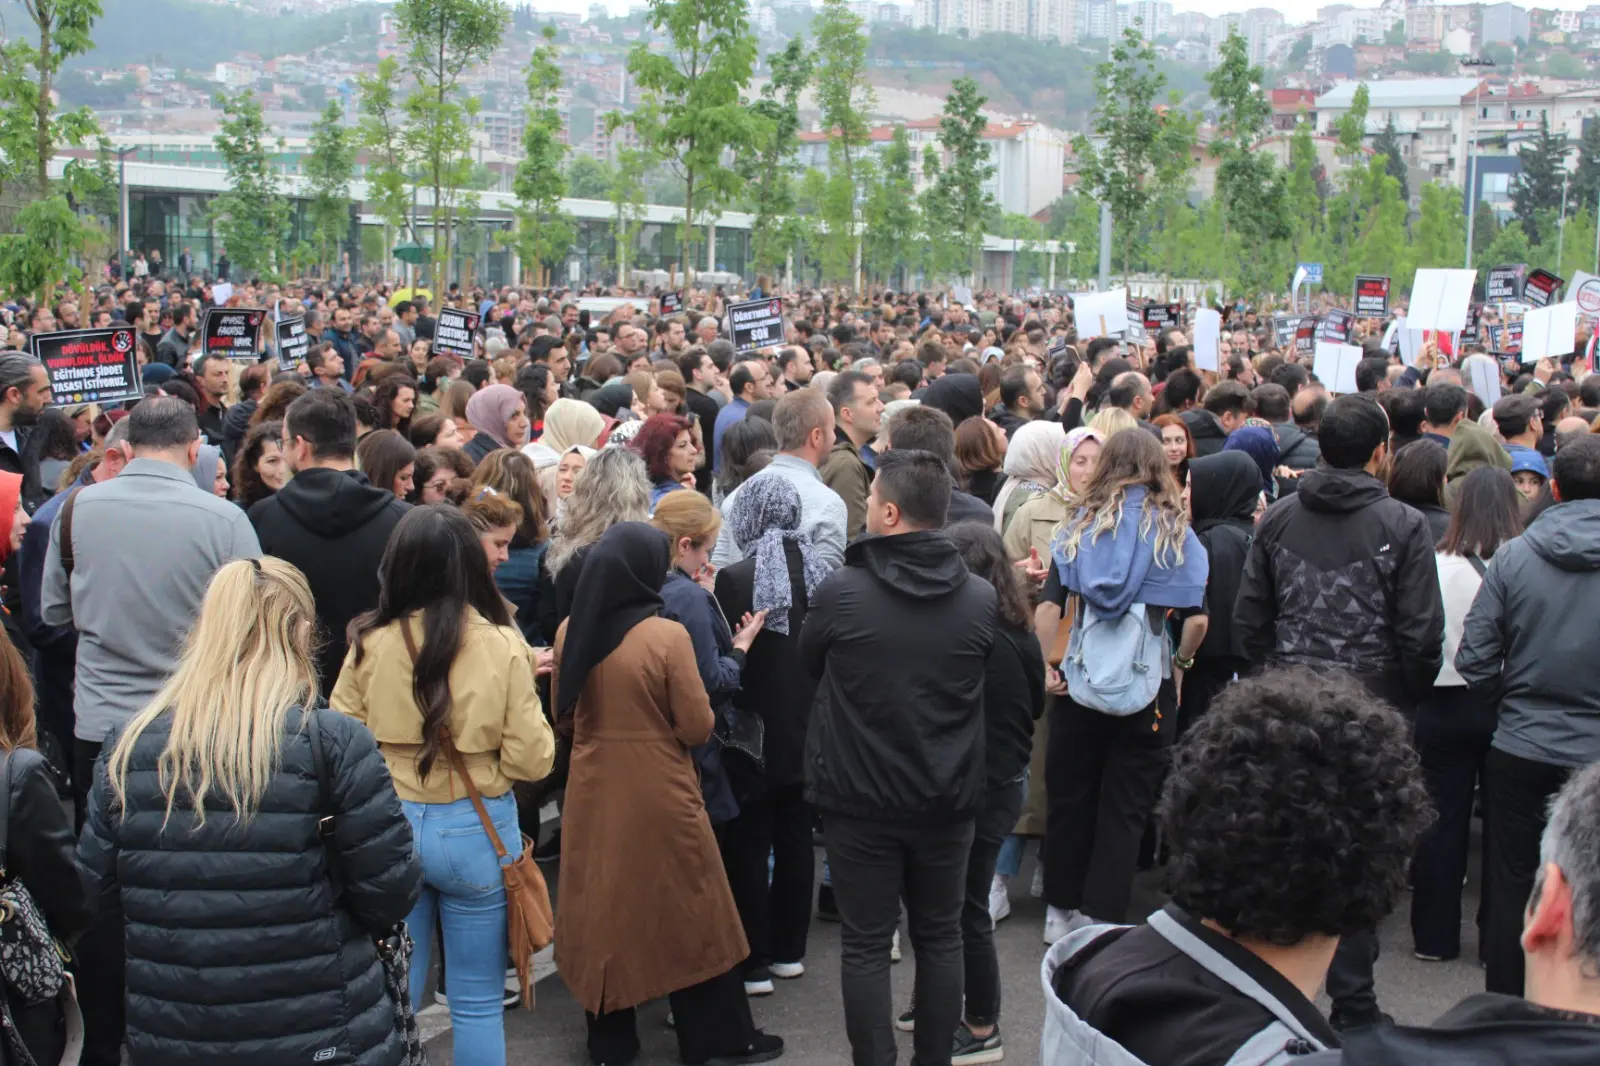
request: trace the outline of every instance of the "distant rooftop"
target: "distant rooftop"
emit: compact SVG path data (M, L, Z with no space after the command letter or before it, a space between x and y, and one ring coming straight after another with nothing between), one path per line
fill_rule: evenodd
M1357 87L1364 83L1369 89L1369 108L1388 108L1439 105L1457 105L1479 85L1479 79L1468 77L1449 78L1391 79L1344 83L1319 96L1316 101L1318 109L1341 109L1350 107Z

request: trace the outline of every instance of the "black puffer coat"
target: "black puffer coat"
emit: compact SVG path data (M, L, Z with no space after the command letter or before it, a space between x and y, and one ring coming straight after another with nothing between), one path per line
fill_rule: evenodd
M311 721L322 733L337 851L345 887L341 901L335 901L317 823L323 814L309 736L291 711L280 764L253 818L241 827L224 797L207 798L205 823L199 828L187 796L181 793L164 831L165 801L158 782L158 760L170 733L170 718L159 719L138 739L130 762L126 811L115 811L103 756L80 846L80 859L99 880L102 906L122 906L126 934L127 1046L134 1066L283 1066L292 1062L392 1066L403 1057L371 931L392 925L406 917L420 893L421 869L407 821L373 737L359 722L324 708Z

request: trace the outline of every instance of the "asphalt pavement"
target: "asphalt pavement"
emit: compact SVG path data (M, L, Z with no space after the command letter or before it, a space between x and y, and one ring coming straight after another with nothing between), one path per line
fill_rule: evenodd
M751 1000L756 1025L785 1038L786 1054L781 1061L799 1066L844 1066L850 1062L839 983L839 926L813 920L804 977L776 983L776 994ZM1381 929L1382 953L1375 969L1380 1006L1404 1024L1428 1024L1463 997L1483 990L1483 972L1477 964L1477 931L1473 922L1478 900L1475 854L1473 879L1465 891L1461 959L1445 963L1423 963L1413 958L1407 916L1409 895ZM1043 1010L1039 971L1045 948L1041 936L1046 906L1027 894L1033 871L1032 850L1013 886L1011 916L998 925L996 937L1003 982L1002 1030L1007 1063L1038 1063ZM550 965L537 987L537 1008L531 1012L519 1008L506 1013L507 1063L546 1066L588 1066L583 1013ZM638 1014L642 1048L638 1066L666 1066L677 1063L675 1035L664 1024L668 1008L665 999L640 1007ZM436 1066L453 1066L447 1011L429 1004L421 1014L430 1060ZM908 1005L914 964L909 942L902 932L905 961L891 968L896 1009ZM1163 903L1159 871L1140 874L1135 893L1136 910L1152 911ZM910 1034L898 1034L903 1061L910 1061ZM554 887L557 873L552 863L544 871Z

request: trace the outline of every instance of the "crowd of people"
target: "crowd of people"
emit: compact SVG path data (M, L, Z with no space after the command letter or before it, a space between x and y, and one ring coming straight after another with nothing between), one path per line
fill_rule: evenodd
M1600 1061L1600 681L1582 650L1600 578L1600 381L1576 355L1519 368L1433 338L1408 366L1366 321L1357 392L1335 395L1254 311L1231 309L1215 370L1202 370L1181 323L1134 338L1079 337L1068 300L979 294L969 307L935 293L785 293L783 343L739 352L728 338L730 294L689 289L671 314L651 294L489 289L397 293L392 286L234 283L227 304L301 316L315 340L302 364L241 363L201 350L195 326L215 286L144 270L93 296L11 309L11 347L61 327L136 325L144 396L113 408L55 406L44 366L19 350L0 354L0 514L6 519L0 721L7 800L0 864L69 953L74 985L33 996L2 966L0 1061L170 1064L415 1063L409 1016L430 994L449 1009L456 1064L506 1063L505 1008L523 995L501 867L526 839L555 878L554 959L585 1018L590 1062L618 1066L641 1055L636 1008L665 996L683 1063L733 1065L808 1053L757 1027L749 1002L805 977L813 918L839 921L845 1030L856 1066L889 1066L906 1031L918 1066L994 1063L1006 1057L996 923L1008 919L1029 844L1039 849L1045 1066ZM1486 986L1431 1026L1395 1026L1373 981L1380 923L1410 896L1410 951L1434 963L1463 953L1463 898L1476 817L1484 821L1477 949ZM439 306L481 316L470 359L436 343ZM1130 913L1138 871L1162 865L1169 902L1153 914ZM915 977L908 1002L894 1004L889 973L906 930ZM1469 360L1494 365L1496 396L1481 394Z

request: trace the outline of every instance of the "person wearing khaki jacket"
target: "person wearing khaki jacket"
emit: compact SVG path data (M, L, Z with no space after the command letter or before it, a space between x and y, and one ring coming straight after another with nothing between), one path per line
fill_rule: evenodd
M333 708L364 722L377 741L422 859L422 896L406 920L416 947L410 975L410 998L418 1004L424 991L436 925L441 929L455 1062L477 1066L504 1066L503 998L508 952L506 897L497 850L468 790L479 792L486 817L506 852L516 855L523 849L512 782L539 780L549 772L554 758L554 736L534 687L535 656L511 618L509 607L493 583L487 555L469 519L453 506L433 505L413 508L397 523L380 565L378 607L353 621L349 649L329 701Z
M828 388L828 397L835 413L835 444L818 469L822 481L842 498L847 509L846 542L853 540L863 531L873 473L861 456L861 448L875 438L880 429L884 404L868 375L846 370L835 376Z
M589 1056L595 1064L633 1061L639 1049L634 1007L666 994L671 1001L681 1061L687 1065L767 1061L782 1052L782 1040L755 1029L743 987L742 966L748 947L688 749L707 741L715 722L687 629L661 616L661 587L671 559L666 535L643 523L618 523L586 555L570 615L556 634L553 688L558 721L571 719L573 744L567 787L555 937L557 968L587 1016Z

